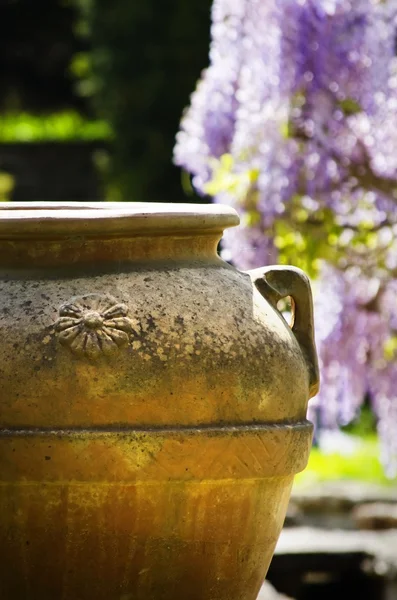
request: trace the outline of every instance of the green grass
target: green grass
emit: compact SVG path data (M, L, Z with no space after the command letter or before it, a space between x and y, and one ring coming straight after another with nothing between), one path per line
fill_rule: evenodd
M297 475L295 480L297 485L306 485L328 480L343 479L358 480L385 485L396 485L397 479L391 480L386 477L384 470L380 461L380 450L378 441L376 435L364 436L356 436L361 443L360 447L350 455L342 455L335 452L330 454L323 454L318 448L313 448L311 452L308 465L305 471Z
M0 143L57 142L109 140L112 136L112 132L110 126L104 120L92 120L86 119L76 112L69 111L45 115L35 115L27 113L8 113L0 115Z

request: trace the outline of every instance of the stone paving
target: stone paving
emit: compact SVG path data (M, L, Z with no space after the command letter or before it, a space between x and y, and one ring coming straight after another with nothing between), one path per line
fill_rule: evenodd
M386 487L351 481L331 481L308 488L298 488L293 491L285 525L278 542L268 576L271 583L279 590L299 600L306 597L320 599L358 597L362 600L397 600L397 487ZM314 595L306 595L310 586L317 589L328 590Z

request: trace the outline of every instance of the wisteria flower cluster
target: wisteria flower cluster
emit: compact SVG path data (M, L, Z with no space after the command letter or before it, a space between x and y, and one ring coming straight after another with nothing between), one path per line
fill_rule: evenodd
M175 149L175 162L191 173L196 190L237 207L243 220L239 231L227 231L223 255L242 269L278 262L298 264L315 276L317 338L322 374L322 388L311 410L323 427L351 421L369 393L379 422L385 464L390 475L397 474L397 65L396 53L397 0L213 0L210 65L203 75L183 117Z

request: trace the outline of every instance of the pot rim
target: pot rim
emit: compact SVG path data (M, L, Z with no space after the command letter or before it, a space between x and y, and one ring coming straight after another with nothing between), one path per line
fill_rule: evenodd
M68 237L78 234L91 237L115 236L130 237L143 236L147 234L156 235L166 235L171 233L214 232L221 232L226 228L239 225L239 216L233 208L218 204L195 204L124 202L2 202L0 206L0 238L49 237Z

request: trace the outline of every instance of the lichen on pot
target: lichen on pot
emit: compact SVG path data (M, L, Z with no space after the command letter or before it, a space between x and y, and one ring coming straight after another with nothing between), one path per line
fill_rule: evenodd
M0 582L0 597L35 600L118 599L129 594L136 600L169 600L185 596L192 600L255 600L284 519L294 474L305 467L311 442L312 427L306 420L307 403L318 387L310 283L298 269L270 267L243 274L221 260L216 250L224 228L239 224L234 210L217 205L73 204L2 204L0 208L0 348L2 392L0 426L0 535L3 542L0 554L5 573ZM291 329L276 309L279 298L289 295L295 300L295 320ZM49 567L45 580L40 576L43 560Z

